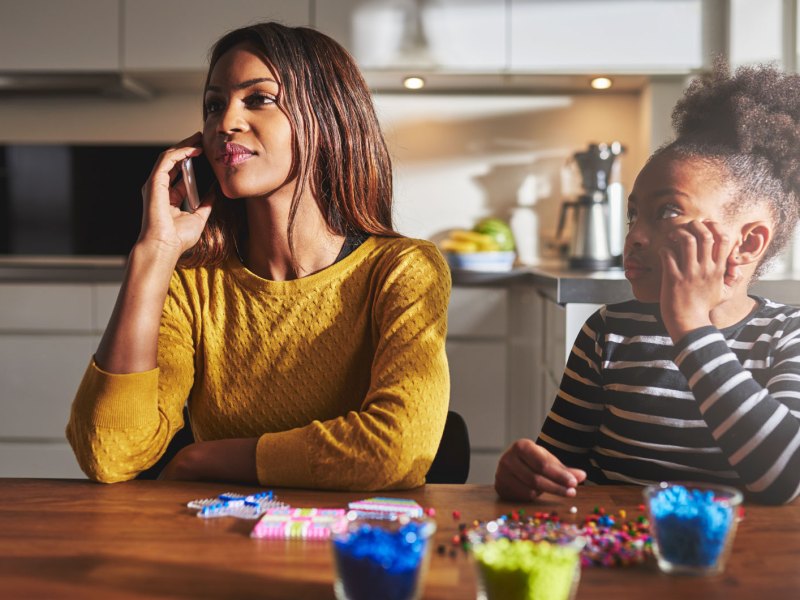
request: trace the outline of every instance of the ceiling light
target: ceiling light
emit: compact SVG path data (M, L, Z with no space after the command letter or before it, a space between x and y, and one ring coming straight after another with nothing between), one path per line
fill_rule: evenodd
M404 79L403 82L404 87L410 90L417 90L422 89L425 85L425 81L422 77L414 76L409 76Z
M607 77L597 77L592 79L590 84L593 89L602 90L609 89L612 85L612 80Z

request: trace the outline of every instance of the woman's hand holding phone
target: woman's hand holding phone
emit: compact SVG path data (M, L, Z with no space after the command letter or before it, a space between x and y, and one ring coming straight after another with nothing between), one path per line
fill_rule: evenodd
M163 152L160 156L142 190L144 206L142 226L138 243L151 242L175 251L179 256L196 244L204 228L211 211L210 197L200 202L190 165L183 166L185 160L203 153L200 147L201 135L199 132ZM189 204L195 208L190 212L182 211L181 207L187 197ZM189 169L189 177L184 173Z

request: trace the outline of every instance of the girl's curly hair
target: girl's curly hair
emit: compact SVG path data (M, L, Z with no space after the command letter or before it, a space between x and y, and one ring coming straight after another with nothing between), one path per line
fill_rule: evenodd
M676 139L657 151L657 155L668 151L682 156L701 159L724 166L738 188L738 196L726 207L731 215L754 203L767 202L773 218L774 237L755 273L756 277L762 275L790 239L800 215L800 75L784 73L775 67L767 65L740 67L732 74L726 62L717 60L712 71L694 80L673 109L672 120L676 135Z

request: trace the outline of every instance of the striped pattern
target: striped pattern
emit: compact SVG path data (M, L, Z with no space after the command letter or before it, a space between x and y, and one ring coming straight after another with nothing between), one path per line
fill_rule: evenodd
M577 337L555 401L538 441L567 465L585 469L595 483L646 483L667 480L698 480L734 485L750 491L753 497L767 503L785 503L800 494L800 309L757 298L758 306L745 321L721 331L711 326L695 330L674 346L660 319L658 305L632 301L602 308L588 320Z

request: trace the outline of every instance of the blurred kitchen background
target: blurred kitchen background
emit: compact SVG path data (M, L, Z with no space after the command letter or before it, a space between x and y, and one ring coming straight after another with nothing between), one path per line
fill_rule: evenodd
M395 164L396 224L402 234L437 240L453 228L470 229L481 217L513 218L521 204L534 217L527 232L543 265L519 266L504 277L455 275L448 347L453 383L453 406L467 417L473 444L473 481L490 482L499 452L520 435L535 436L555 390L577 327L598 305L625 297L630 292L620 273L572 274L545 261L557 260L555 235L561 204L579 192L569 175L572 155L593 143L619 142L624 148L615 177L626 191L649 154L671 137L670 110L692 76L707 69L718 54L735 65L771 62L795 72L798 62L798 0L226 0L0 0L0 366L0 411L0 476L78 476L62 432L75 388L104 327L119 284L124 256L138 233L141 188L160 149L201 129L202 88L210 45L224 32L247 23L268 19L314 27L332 36L353 53L370 84ZM794 272L800 269L800 243L795 243L776 266L775 300L798 302ZM422 89L409 89L404 83L411 76L422 82Z

